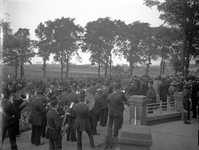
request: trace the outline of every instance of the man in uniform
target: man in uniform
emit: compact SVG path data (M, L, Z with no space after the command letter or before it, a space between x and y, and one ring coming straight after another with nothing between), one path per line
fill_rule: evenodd
M18 97L17 89L11 89L12 91L11 90L12 94L13 104L15 108L15 109L17 112L16 111L15 124L15 128L16 136L20 136L19 129L19 121L21 117L21 112L26 105L27 105L27 101L24 101L20 98L26 98L22 96L24 96L25 95L21 95L22 97Z
M43 126L45 123L46 114L48 110L48 109L44 107L43 102L44 97L43 96L44 90L40 88L37 91L37 95L35 99L33 100L31 104L32 110L29 120L32 125L31 142L33 144L36 146L39 146L44 144L44 143L40 141L42 132Z
M73 109L75 113L76 117L74 125L74 128L77 132L77 150L82 150L82 131L86 131L87 135L88 133L91 149L95 149L94 141L92 132L90 122L89 124L89 119L91 116L88 106L87 106L83 103L85 96L86 96L85 91L80 91L79 97L78 99L79 103L75 104L73 108Z
M156 103L156 94L157 96L155 89L153 87L153 81L152 80L148 82L148 88L150 89L148 89L146 97L149 99L149 103ZM150 105L150 108L148 108L148 113L153 113L153 107L152 109L153 105Z
M59 106L59 103L57 98L55 97L53 97L50 102L51 108L53 108L49 110L46 116L47 124L47 128L48 132L46 133L49 135L47 135L49 139L49 150L62 150L62 138L61 131L62 123L61 118L57 110Z
M3 145L5 138L6 133L8 130L9 141L10 139L11 150L18 150L16 142L16 137L15 126L14 119L17 112L16 111L14 107L12 102L10 100L9 102L10 93L9 89L3 89L3 96L4 96L1 102L2 112L2 134L1 141L0 150L2 150Z
M101 134L97 133L97 124L100 116L102 103L102 99L100 95L100 93L102 89L97 89L97 92L94 97L95 97L95 104L93 108L90 112L91 114L90 120L91 128L94 136L95 135L99 135Z
M121 117L123 114L122 115L123 102L121 97L118 93L118 92L120 89L120 85L116 84L115 84L113 89L113 93L109 94L107 100L107 101L109 104L109 108L108 112L109 118L108 125L108 129L112 130L113 124L114 122L114 132L113 136L116 137L118 136L118 131L121 126L121 122L120 121Z
M68 117L68 121L67 119L68 124L67 133L67 141L71 140L72 142L77 141L76 136L76 135L75 131L73 127L75 118L75 115L73 109L70 109L69 111L70 115ZM78 102L78 97L76 93L77 87L76 83L75 85L74 83L72 86L72 92L67 95L62 96L62 100L61 100L64 104L65 105L69 106L67 107L70 108L71 104L74 103L74 104Z
M107 99L108 95L108 83L104 83L104 86L102 90L99 95L102 97L101 101L102 107L101 105L101 109L100 124L103 128L104 127L107 125L108 113L108 107L106 99Z

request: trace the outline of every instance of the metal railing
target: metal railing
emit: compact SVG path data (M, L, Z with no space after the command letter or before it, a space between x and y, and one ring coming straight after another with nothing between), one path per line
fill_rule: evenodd
M161 115L163 112L176 111L180 111L181 105L180 101L170 101L164 102L160 101L159 103L151 103L147 104L147 114L154 113L158 113L158 111Z

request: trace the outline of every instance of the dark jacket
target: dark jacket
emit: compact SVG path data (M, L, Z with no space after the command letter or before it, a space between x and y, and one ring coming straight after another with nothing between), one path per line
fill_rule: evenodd
M123 107L123 102L121 96L118 94L114 92L114 93L109 94L108 98L107 99L108 104L109 102L109 106L108 115L113 116L122 116L122 112L124 105Z
M2 127L7 127L13 124L14 123L14 119L16 114L16 111L13 105L10 101L6 99L2 99L1 103L2 111Z
M89 122L89 119L91 115L89 110L88 106L84 105L86 104L80 103L78 103L74 105L73 109L75 113L76 116L74 125L74 129L80 131L84 131L90 128L91 128L91 126Z
M37 97L33 100L31 104L32 110L29 120L29 122L33 125L37 126L41 126L41 125L45 124L45 122L47 110L44 106L42 102L44 97L43 96L39 96Z
M156 92L154 88L152 87L148 89L146 97L148 98L150 103L156 103Z
M49 110L46 116L48 130L47 133L50 140L57 140L62 139L61 130L62 125L61 118L59 114L56 110L50 109L52 110Z

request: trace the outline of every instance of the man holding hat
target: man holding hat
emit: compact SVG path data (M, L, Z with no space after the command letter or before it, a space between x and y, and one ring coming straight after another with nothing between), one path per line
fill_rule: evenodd
M10 139L11 150L18 150L16 140L15 125L14 120L16 113L16 111L11 101L9 101L10 96L10 92L9 89L3 89L3 98L1 102L2 112L2 134L1 141L0 150L2 150L3 145L5 138L7 130L8 131L9 141Z
M32 125L31 142L33 144L36 146L39 146L44 144L44 143L40 141L43 127L45 123L46 119L44 118L46 118L46 114L48 110L48 109L44 107L43 103L44 99L43 95L44 91L42 88L39 88L37 91L37 95L35 99L33 100L31 104L32 110L31 114L29 118L29 120Z
M50 104L52 108L52 109L49 110L46 116L47 124L47 136L49 139L49 150L62 150L62 138L61 131L62 123L61 118L57 110L59 106L59 102L57 98L56 97L52 97L50 103Z
M88 106L87 106L83 103L85 96L86 96L85 91L80 91L80 93L78 99L79 103L75 104L73 108L73 109L75 113L76 117L74 125L74 128L77 132L77 150L82 150L82 131L86 131L87 135L88 133L91 148L94 149L95 149L94 141L92 132L90 122L89 124L89 119L91 116Z

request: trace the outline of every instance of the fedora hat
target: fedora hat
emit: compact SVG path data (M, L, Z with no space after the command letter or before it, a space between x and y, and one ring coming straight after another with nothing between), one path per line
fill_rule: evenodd
M184 87L187 88L191 87L190 83L185 83Z
M85 97L86 95L85 91L83 90L81 91L80 92L78 96L81 97Z
M178 85L179 83L178 82L174 80L174 81L171 82L170 85Z
M50 105L53 107L55 107L59 102L56 96L53 96L50 100Z

